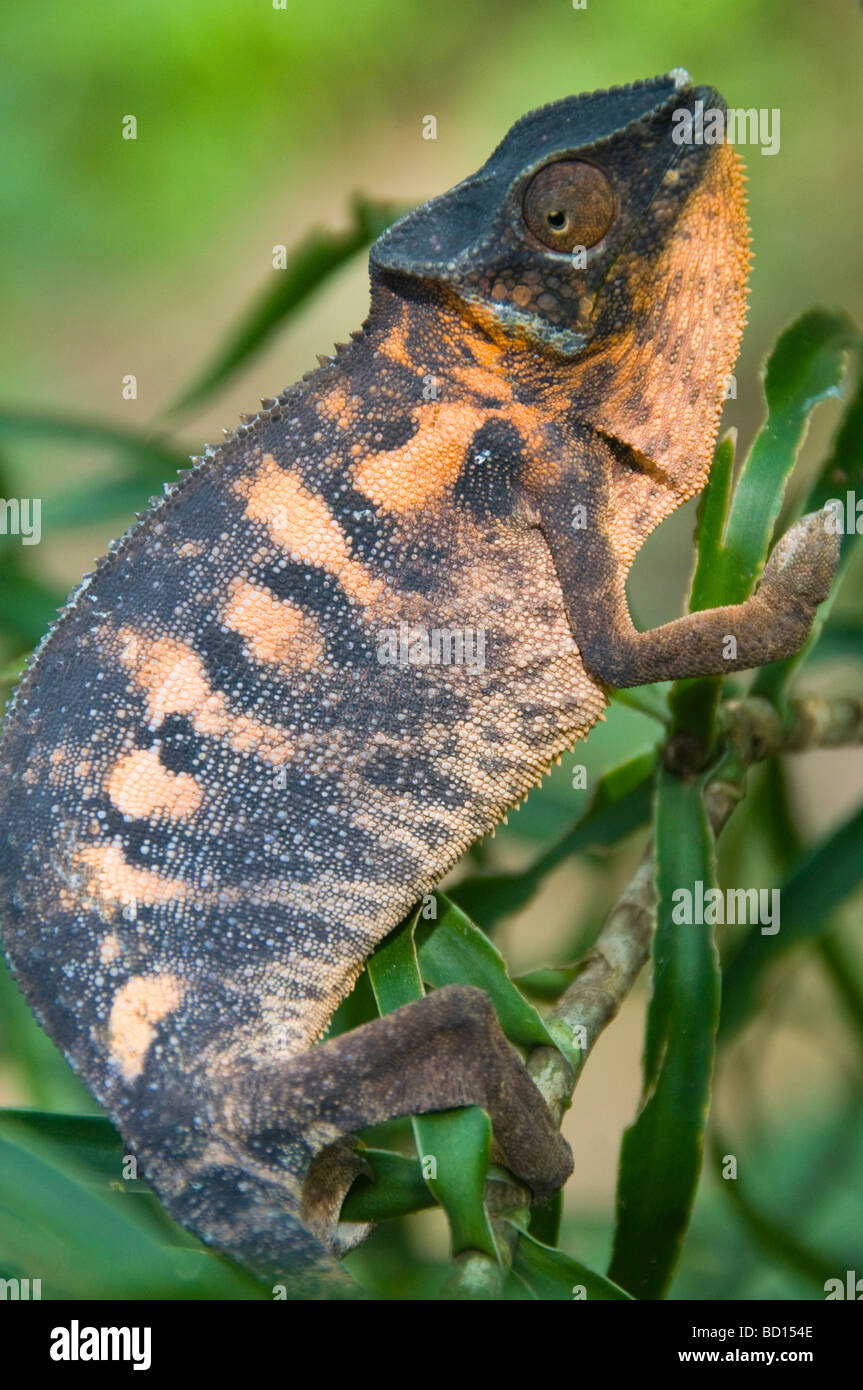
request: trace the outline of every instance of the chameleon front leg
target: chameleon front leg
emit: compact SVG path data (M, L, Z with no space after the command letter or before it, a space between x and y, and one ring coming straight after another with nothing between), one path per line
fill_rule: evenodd
M230 1110L233 1133L254 1145L301 1144L307 1159L301 1212L319 1240L335 1244L335 1223L343 1196L358 1168L338 1138L391 1118L477 1104L489 1112L496 1141L510 1170L531 1189L535 1202L544 1204L572 1172L571 1150L559 1132L542 1097L500 1027L489 998L478 988L450 985L284 1063L257 1069Z
M752 668L787 657L800 649L807 637L818 605L828 597L839 557L839 538L825 527L826 511L805 515L780 539L770 556L757 591L743 603L695 612L642 633L632 625L625 596L625 570L616 566L604 536L570 536L553 516L541 523L555 562L572 631L587 669L606 684L621 688L665 680L720 674Z

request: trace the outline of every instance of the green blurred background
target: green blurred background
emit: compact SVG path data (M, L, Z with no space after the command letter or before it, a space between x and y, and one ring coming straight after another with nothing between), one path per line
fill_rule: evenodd
M270 0L80 0L74 5L5 0L0 21L0 273L4 351L0 411L76 416L159 433L191 454L308 369L366 316L365 256L357 256L204 408L165 423L162 415L221 345L255 296L273 281L273 245L294 246L316 226L345 227L352 193L412 203L442 191L477 167L517 116L564 95L686 67L696 81L717 85L730 105L781 110L781 150L774 158L746 148L754 255L748 329L725 419L748 441L761 415L758 365L780 329L812 304L841 305L863 319L859 97L863 12L854 0L726 0L720 7L688 0L591 0L579 11L566 0L420 3L415 0L347 0L274 9ZM815 1202L810 1173L821 1171L819 1237L846 1231L863 1209L852 1175L863 1148L859 1122L851 1119L861 1080L826 981L814 966L786 972L773 994L769 1021L744 1035L721 1076L717 1108L725 1126L749 1143L754 1186L784 1207ZM619 1136L637 1106L644 991L633 997L590 1061L565 1129L576 1150L577 1172L570 1186L571 1252L600 1263L608 1244ZM43 497L43 544L17 552L14 565L50 589L67 590L130 519L125 513L68 531L52 524L52 507L70 486L114 478L124 465L114 452L0 424L4 495ZM812 1285L734 1222L708 1180L699 1202L694 1239L674 1292L697 1297L814 1296ZM496 938L516 970L571 954L608 905L638 855L640 841L610 864L582 862L553 874L537 903ZM571 790L571 765L583 761L594 774L646 743L648 720L616 706L604 724L482 854L516 865L577 812L584 798ZM677 615L690 568L692 507L661 527L638 560L632 583L634 617L644 627ZM859 800L863 754L821 753L789 767L792 795L806 835L825 833ZM824 454L839 410L823 406L804 449L795 490ZM52 1061L39 1103L75 1110L87 1102ZM860 663L819 667L819 688L860 692ZM737 883L760 882L759 849L730 836ZM14 1056L0 1073L0 1101L26 1103L34 1098ZM442 1216L419 1217L412 1238L431 1251L446 1247ZM863 619L858 564L839 603L850 622ZM27 643L6 627L1 660L15 660ZM138 399L123 400L122 380L136 375ZM136 116L138 140L122 139L122 121ZM426 115L437 118L437 140L422 138Z

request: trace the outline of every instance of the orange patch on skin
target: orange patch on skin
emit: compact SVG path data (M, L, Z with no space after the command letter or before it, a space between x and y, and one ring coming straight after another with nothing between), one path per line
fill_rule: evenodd
M124 984L114 999L108 1025L110 1055L128 1082L140 1076L143 1069L147 1053L155 1035L155 1025L179 1005L185 992L185 985L174 976L166 974L134 977Z
M164 877L152 870L133 866L126 862L120 843L116 841L106 845L89 846L81 850L77 856L78 862L88 877L87 889L96 905L111 908L161 904L184 900L189 890L187 882Z
M452 371L452 376L469 391L481 396L502 398L507 401L512 400L512 387L503 375L482 365L471 364L457 367Z
M378 351L392 361L413 370L415 365L410 359L406 345L406 336L407 326L403 317L390 330L379 344Z
M202 791L189 773L173 773L162 765L157 750L138 749L121 757L111 770L107 785L108 794L115 807L123 814L139 818L153 816L184 820L192 815L202 801Z
M119 957L122 948L118 938L115 935L111 934L105 936L100 944L99 953L101 961L106 965L110 964Z
M452 403L437 401L418 407L415 414L420 426L415 435L401 448L375 454L363 460L354 473L355 485L378 506L392 513L416 511L447 494L456 482L473 435L483 424L492 419L503 419L516 428L533 456L537 458L546 456L541 435L541 418L535 409L511 400L511 388L480 366L466 366L453 373L478 394L496 395L510 402L504 409L490 409L467 400Z
M186 715L198 734L225 740L238 754L253 753L264 761L280 763L292 756L292 744L283 731L250 717L231 712L223 695L210 687L201 659L193 649L171 637L155 639L131 629L122 629L119 634L121 646L120 661L130 671L135 682L147 697L147 713L149 728L156 729L169 714Z
M286 670L311 667L322 658L324 646L314 619L300 608L286 600L280 600L268 590L236 579L231 586L231 596L222 614L224 624L244 638L249 655L262 663L279 666Z
M266 525L273 540L295 561L304 562L333 574L347 594L361 604L371 603L381 594L383 585L368 574L362 564L352 558L347 540L325 503L306 489L298 475L279 467L272 455L266 454L253 478L235 483L235 490L246 499L246 516Z
M378 506L391 513L416 511L444 495L454 485L465 457L466 448L474 433L490 416L488 409L465 402L447 402L435 401L418 407L414 414L420 425L416 434L400 448L374 454L363 460L354 475L356 487Z
M349 429L356 419L356 410L351 404L345 391L341 386L336 386L326 392L318 401L317 408L320 415L327 419L331 420L341 429Z

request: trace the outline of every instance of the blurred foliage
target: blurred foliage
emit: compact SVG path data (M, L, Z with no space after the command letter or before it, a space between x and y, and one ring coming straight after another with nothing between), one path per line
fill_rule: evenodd
M255 22L231 0L155 1L144 10L92 1L54 10L47 35L41 11L13 2L0 23L6 109L0 128L5 210L0 236L14 354L0 407L0 479L3 495L43 494L46 528L58 552L80 529L125 521L184 464L179 421L225 391L272 341L290 345L291 327L338 289L393 209L358 198L335 234L295 227L295 208L323 207L322 180L344 187L366 139L402 120L393 181L420 196L468 172L522 111L557 96L686 64L735 103L807 111L809 125L783 124L784 175L756 154L749 161L759 246L755 319L738 380L780 322L820 297L857 307L851 275L858 247L854 142L841 136L861 35L842 4L789 8L779 0L733 0L716 13L671 0L661 6L621 0L577 14L556 3L429 7L386 0L263 11ZM701 809L700 789L660 771L663 739L683 728L712 744L718 699L742 687L734 678L622 693L577 756L592 792L574 790L570 756L494 841L469 855L431 920L418 915L385 942L332 1022L335 1034L454 979L486 988L514 1046L572 1046L542 1015L574 976L654 819L660 909L645 1043L643 1100L621 1146L617 1214L537 1212L519 1236L505 1298L570 1298L577 1284L591 1297L821 1297L824 1279L860 1264L847 1235L863 1218L859 1181L863 974L846 912L863 877L863 809L810 843L776 761L750 773L748 796L715 851ZM267 1289L170 1222L144 1184L124 1177L121 1141L36 1024L4 970L0 976L0 1059L24 1104L0 1113L0 1277L41 1273L46 1297L269 1298ZM483 1203L490 1135L484 1112L468 1110L380 1126L363 1137L371 1174L358 1179L345 1202L345 1219L381 1223L346 1263L361 1286L380 1298L436 1297L449 1270L418 1241L412 1213L442 1205L454 1250L496 1248ZM840 390L852 335L844 315L810 310L782 335L766 369L767 416L734 481L734 446L722 443L700 511L691 609L743 598L760 571L814 404ZM820 972L848 1036L837 1089L816 1112L763 1123L735 1039L780 1026L790 979L806 965ZM218 349L195 347L195 370L142 396L163 399L164 412L120 405L118 360L155 364L163 347L141 330L171 312L147 299L162 284L175 301L219 307ZM708 933L673 927L666 905L673 884L715 874L718 883L782 882L781 936L730 930L718 955ZM0 680L9 688L64 597L57 575L9 538L0 538ZM529 906L563 865L588 869L567 944L514 980L489 934ZM821 682L839 657L859 684L863 607L848 584L802 656L759 672L754 688L781 705L798 673ZM863 415L858 386L823 465L814 454L791 479L787 515L861 484ZM707 1123L713 1076L728 1070L744 1099L733 1119ZM251 282L224 272L226 243L252 245L260 270ZM458 155L419 142L421 114L439 108ZM840 189L843 215L823 256L823 212ZM298 246L286 269L264 278L274 242ZM442 1154L438 1180L424 1181L415 1154ZM835 40L816 65L808 57L830 16ZM127 111L140 118L134 149L118 135ZM729 1151L740 1159L738 1182L716 1178ZM740 42L753 18L761 26L762 47ZM843 574L854 573L853 537L843 542ZM755 389L741 403L743 422L754 425Z

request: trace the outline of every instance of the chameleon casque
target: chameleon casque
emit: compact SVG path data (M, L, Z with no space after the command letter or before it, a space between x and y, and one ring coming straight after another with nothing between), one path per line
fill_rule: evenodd
M628 615L624 581L638 549L657 524L706 483L726 383L741 337L749 251L741 160L729 144L675 144L673 113L723 99L679 73L554 103L521 118L478 173L396 222L372 247L370 315L351 343L243 426L160 499L82 583L28 669L9 713L2 753L1 907L8 958L32 1009L115 1122L169 1211L205 1240L266 1275L326 1269L349 1241L337 1217L358 1162L343 1137L384 1118L473 1103L487 1107L504 1161L542 1202L569 1176L572 1155L482 991L451 985L382 1019L314 1047L372 950L477 838L490 831L601 714L611 687L754 667L798 650L832 581L837 541L810 515L778 542L752 599L637 632ZM485 634L484 662L382 661L382 632L475 630ZM737 660L723 659L725 634L737 636Z

